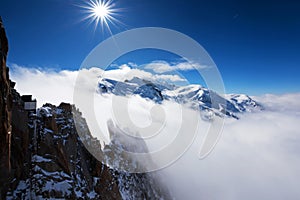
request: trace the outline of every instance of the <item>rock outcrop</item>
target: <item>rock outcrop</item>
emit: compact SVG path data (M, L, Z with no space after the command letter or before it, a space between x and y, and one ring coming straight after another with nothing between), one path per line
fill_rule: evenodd
M72 107L75 110L73 105L63 103L57 107L50 104L46 104L41 108L38 109L36 114L31 113L29 117L29 130L30 140L28 148L30 151L28 154L30 158L28 163L24 162L24 168L29 170L19 178L16 178L10 182L9 190L6 197L9 199L34 199L39 198L46 199L53 198L76 199L121 199L121 195L115 178L111 170L93 157L84 147L74 125ZM83 123L83 127L89 133L87 125ZM86 135L90 135L89 140L93 140L91 134ZM80 112L74 113L80 117Z
M1 197L2 195L3 186L7 183L10 175L11 165L10 160L11 146L10 148L11 142L11 126L12 100L12 96L10 88L9 71L6 65L6 59L8 51L8 42L4 28L2 23L2 19L0 17L0 121L0 172L1 170L0 179L0 183Z

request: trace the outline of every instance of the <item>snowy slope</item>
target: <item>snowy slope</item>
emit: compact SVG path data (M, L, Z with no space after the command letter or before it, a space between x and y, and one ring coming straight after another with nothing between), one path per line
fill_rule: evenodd
M263 109L260 105L248 96L243 94L230 94L223 97L215 92L208 89L200 85L193 84L185 86L163 85L159 83L155 83L135 77L131 80L127 80L123 82L107 79L102 79L99 83L99 88L98 92L102 94L105 93L109 93L121 96L138 95L142 97L147 99L152 100L157 103L161 103L165 100L172 100L177 102L181 104L189 104L195 109L199 109L206 112L211 111L215 114L219 116L225 116L237 118L238 113L247 112L257 111Z

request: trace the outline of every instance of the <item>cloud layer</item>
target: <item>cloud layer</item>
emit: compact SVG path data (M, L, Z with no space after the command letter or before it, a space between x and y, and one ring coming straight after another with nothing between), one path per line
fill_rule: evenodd
M266 108L263 112L243 114L240 120L228 119L224 128L222 137L211 155L203 160L198 160L198 155L208 124L201 121L198 136L192 146L178 161L161 171L165 182L176 199L219 199L223 200L242 199L250 200L255 199L299 199L300 193L299 187L300 183L300 126L299 122L300 116L300 94L270 95L255 97ZM38 99L39 105L48 102L58 105L61 101L73 102L73 89L78 71L45 71L14 66L11 72L12 79L18 83L16 87L21 94L32 94ZM151 110L154 104L137 97L130 100L131 104L128 108L131 120L142 127L154 122L162 124L163 118L151 118ZM163 105L164 111L168 119L165 132L171 134L167 137L160 137L158 143L148 143L151 149L160 147L173 137L173 133L180 121L180 117L168 117L178 115L178 109L172 103ZM99 103L97 109L101 110L98 114L98 122L103 129L107 133L105 125L112 115L110 107L111 96L95 97ZM132 70L123 65L118 71L112 71L105 75L116 79L124 77L124 71ZM87 72L87 79L102 75L103 71L96 69ZM131 75L127 78L141 74L146 77L151 77L151 74L133 70ZM86 88L92 90L91 85L87 84Z
M38 106L41 106L46 103L50 103L58 105L62 102L66 102L69 103L73 102L73 93L75 82L78 72L76 71L71 71L65 70L57 72L53 70L49 70L47 71L38 69L22 67L13 64L10 68L10 76L12 80L16 82L16 89L22 94L32 94L37 100Z
M221 200L244 199L248 200L255 199L298 199L300 195L300 191L297 187L300 183L300 148L300 127L299 123L300 115L300 105L298 100L299 94L289 94L280 96L268 95L260 98L262 104L268 106L264 112L244 114L240 120L227 120L222 136L214 151L210 156L203 160L197 160L197 154L203 138L200 136L182 158L173 165L163 170L173 193L176 199L223 199Z
M60 71L39 69L35 68L30 68L19 66L15 64L12 64L11 69L11 79L17 83L16 88L21 94L32 94L38 101L38 105L41 106L45 103L52 103L57 105L61 102L73 103L73 92L77 76L79 71L74 71L64 70ZM100 77L107 78L122 81L129 80L135 77L153 81L166 82L183 82L187 80L177 75L167 74L155 74L139 69L134 68L130 68L128 64L123 64L118 69L112 70L104 71L98 68L92 68L88 70L84 69L80 70L80 72L85 74L85 79L81 82L86 88L88 90L95 89L96 85L84 85L91 82L89 81Z
M149 72L140 69L134 68L130 68L129 65L125 64L123 64L116 70L109 70L104 72L105 77L112 78L116 80L120 80L123 81L127 79L129 80L135 77L138 77L149 80L166 81L178 82L179 81L186 81L185 79L181 77L176 74L175 75L171 74L153 74Z

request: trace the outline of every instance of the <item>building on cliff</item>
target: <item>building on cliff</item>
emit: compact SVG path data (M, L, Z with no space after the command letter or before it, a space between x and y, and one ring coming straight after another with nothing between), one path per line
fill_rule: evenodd
M22 95L21 98L24 103L24 108L25 110L34 112L36 111L37 103L36 99L32 99L32 95Z

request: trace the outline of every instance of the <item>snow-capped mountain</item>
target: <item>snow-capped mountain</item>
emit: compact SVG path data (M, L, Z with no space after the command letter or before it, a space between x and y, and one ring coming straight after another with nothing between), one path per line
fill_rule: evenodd
M260 105L250 97L246 95L242 94L228 94L223 97L215 92L204 87L200 85L193 84L185 86L178 86L166 84L156 83L136 77L130 80L126 80L123 82L110 79L101 79L98 83L99 88L98 91L101 95L102 94L108 93L120 96L138 95L146 99L151 100L157 103L161 103L165 100L170 100L175 101L181 104L188 104L195 109L199 109L206 112L211 111L215 114L219 116L225 116L237 118L238 113L246 112L250 112L263 109L261 105Z

